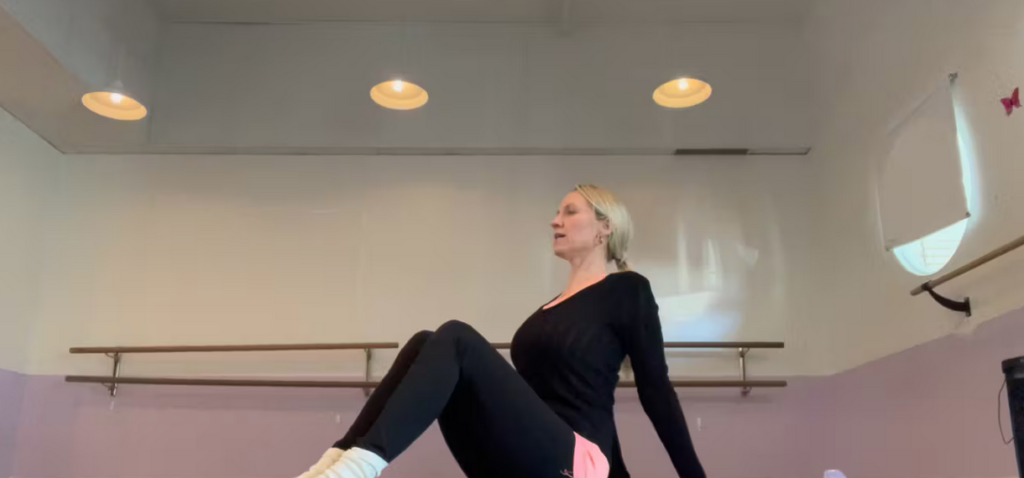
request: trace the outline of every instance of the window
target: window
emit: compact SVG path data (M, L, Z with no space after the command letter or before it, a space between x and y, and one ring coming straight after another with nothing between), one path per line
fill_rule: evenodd
M901 265L908 271L919 276L933 275L943 269L953 257L962 241L970 218L965 218L924 237L891 249ZM971 161L973 147L963 113L953 102L953 111L956 133L956 148L959 159L959 170L966 207L970 211L973 183Z
M940 230L925 237L893 249L893 252L900 263L906 270L916 275L925 276L934 274L941 270L952 258L959 246L965 233L968 219L964 219L952 225Z

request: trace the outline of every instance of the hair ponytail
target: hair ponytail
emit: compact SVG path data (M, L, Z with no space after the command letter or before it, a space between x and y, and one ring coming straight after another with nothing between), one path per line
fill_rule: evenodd
M627 260L628 248L633 235L633 228L630 216L624 204L615 197L610 191L591 184L579 184L575 189L592 207L598 220L608 222L611 230L611 234L607 237L606 254L607 260L614 263L619 271L632 270Z

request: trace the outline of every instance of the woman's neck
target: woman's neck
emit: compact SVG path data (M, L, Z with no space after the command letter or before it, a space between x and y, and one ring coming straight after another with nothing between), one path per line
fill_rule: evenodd
M571 268L568 281L566 288L563 292L563 296L567 297L603 279L608 275L607 262L602 254L595 254L590 256L576 260L570 261Z

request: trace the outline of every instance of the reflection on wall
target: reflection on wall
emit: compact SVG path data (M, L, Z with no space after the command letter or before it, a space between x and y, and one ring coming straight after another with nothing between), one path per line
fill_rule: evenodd
M791 279L783 265L794 257L787 254L782 239L781 229L792 237L800 236L798 205L788 202L769 186L766 177L755 187L744 187L753 171L738 175L723 168L716 168L691 180L684 180L679 188L661 198L657 208L642 208L635 211L643 234L655 234L659 239L655 247L648 242L638 245L645 260L651 254L659 259L641 261L640 269L654 280L666 341L764 340L783 337L780 330L786 320L776 314L791 310L785 296L786 288Z
M54 199L54 225L49 237L32 373L105 373L106 361L69 357L70 346L125 344L139 345L217 343L404 341L418 330L431 329L448 320L466 320L492 341L507 341L529 313L563 289L569 267L552 254L549 220L561 197L582 181L611 188L628 206L636 223L636 240L630 252L635 269L649 278L661 306L667 340L795 340L802 329L791 326L800 311L787 291L799 280L807 227L805 158L501 157L359 157L337 158L239 157L79 157L65 159ZM336 375L360 371L358 354L282 354L263 357L140 357L131 359L129 372L138 375ZM674 373L734 374L735 359L715 357L707 368L700 360L678 361ZM787 350L758 357L782 362L755 366L756 373L799 373ZM382 373L392 358L375 355L374 373Z

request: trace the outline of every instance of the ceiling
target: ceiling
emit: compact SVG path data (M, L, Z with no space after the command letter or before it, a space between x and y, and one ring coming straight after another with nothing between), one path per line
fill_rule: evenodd
M294 22L382 22L403 21L426 22L488 22L657 23L721 22L795 22L801 20L815 0L154 0L164 20L178 22L279 23Z
M586 154L665 154L676 149L737 148L771 149L805 147L810 141L808 80L803 65L803 31L792 23L802 9L784 11L723 10L740 0L684 0L669 5L704 5L703 23L669 24L636 23L620 27L599 0L543 0L477 0L476 10L457 10L469 0L427 0L435 9L403 12L419 23L408 28L394 19L406 0L349 0L346 10L327 16L323 0L131 0L140 8L51 8L35 0L25 0L14 13L0 7L0 71L12 73L0 75L0 105L64 153L289 154ZM82 94L107 85L114 57L120 79L152 109L146 122L115 122L92 113L81 105ZM668 79L690 74L706 78L715 86L715 97L700 108L670 111L655 104L650 92ZM376 106L367 94L373 83L403 75L430 89L429 107L399 114ZM640 21L661 5L650 0L633 0L627 20ZM204 22L300 22L300 27L238 26ZM555 34L549 26L573 25L582 18L605 23ZM180 22L160 25L150 2L163 2L164 12ZM799 5L808 0L759 0L758 5ZM568 5L569 19L562 21L559 5ZM130 25L118 32L118 42L110 25ZM110 0L110 6L123 6L122 0ZM82 0L61 0L74 7Z

